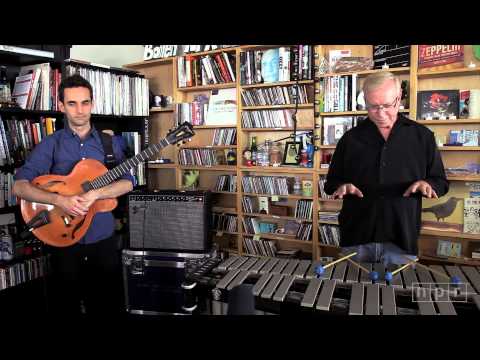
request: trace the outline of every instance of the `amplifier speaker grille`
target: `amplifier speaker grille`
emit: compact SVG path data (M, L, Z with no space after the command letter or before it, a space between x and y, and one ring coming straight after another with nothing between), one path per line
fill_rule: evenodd
M196 251L208 252L211 248L211 194L207 191L203 192L195 191L188 192L172 191L163 191L153 193L133 194L129 195L129 211L130 249L142 249Z

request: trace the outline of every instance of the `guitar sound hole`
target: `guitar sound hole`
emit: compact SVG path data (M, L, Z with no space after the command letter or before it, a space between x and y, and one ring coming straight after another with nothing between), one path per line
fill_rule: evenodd
M62 234L63 239L64 238L67 237L67 234Z

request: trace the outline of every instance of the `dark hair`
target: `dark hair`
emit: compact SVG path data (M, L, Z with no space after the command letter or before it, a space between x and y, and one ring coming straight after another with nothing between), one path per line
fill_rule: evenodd
M90 97L92 101L93 99L93 90L91 84L84 78L77 73L75 74L67 77L62 80L59 86L59 101L63 103L64 101L64 90L68 88L72 88L81 87L88 88L90 92Z

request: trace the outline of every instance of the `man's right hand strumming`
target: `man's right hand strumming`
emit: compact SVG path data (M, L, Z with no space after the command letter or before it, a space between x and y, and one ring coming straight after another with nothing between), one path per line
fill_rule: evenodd
M338 187L336 191L335 191L333 195L335 199L343 199L343 196L348 195L355 195L361 198L363 198L363 194L357 187L350 183L346 184L344 184Z
M68 196L59 195L56 201L55 205L59 207L68 214L74 216L82 216L86 215L88 211L88 207L85 207L82 203L83 200L81 196L78 195Z

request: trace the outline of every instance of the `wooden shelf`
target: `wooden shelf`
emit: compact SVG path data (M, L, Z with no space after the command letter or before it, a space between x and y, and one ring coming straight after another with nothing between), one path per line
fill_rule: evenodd
M473 75L480 74L480 67L476 67L474 68L458 68L454 69L436 70L419 70L417 73L417 77L420 78L435 77L452 76Z
M480 181L480 176L478 175L473 175L457 176L447 175L447 180L454 181Z
M274 105L254 106L243 106L242 105L241 110L268 110L273 109L271 110L278 109L295 109L296 107L295 105L289 104L285 104L283 105ZM298 109L312 109L314 108L314 104L310 103L306 104L300 104L298 105Z
M318 223L321 224L337 225L339 225L339 223L338 222L322 221L319 220Z
M439 149L441 151L479 151L480 149L480 147L478 146L440 146Z
M454 120L417 120L418 123L425 125L445 125L466 124L480 124L480 119L458 119Z
M194 125L193 128L196 129L210 129L227 128L235 128L238 126L234 125Z
M327 199L319 198L318 200L319 202L334 203L342 203L343 200L341 199Z
M238 48L240 48L240 50L252 50L267 49L276 48L293 46L291 45L242 45Z
M284 166L279 167L267 166L269 167L254 166L250 167L246 166L241 166L238 168L242 171L247 172L265 172L286 173L290 173L293 171L296 173L305 173L310 174L314 172L313 168L294 167L290 167Z
M183 145L185 146L181 146L180 149L229 149L231 148L236 149L237 147L237 145L201 145L197 146L191 145Z
M462 265L480 266L480 260L465 258L440 257L433 256L427 255L419 255L419 259L422 260L436 261L443 262L449 262Z
M236 208L230 208L215 206L212 207L212 212L216 213L227 214L231 214L238 215L238 213L236 210Z
M226 165L222 166L206 166L186 165L182 165L181 164L180 169L185 170L196 170L215 171L231 171L236 172L236 166L230 166Z
M236 195L238 192L221 191L220 191L211 191L212 193L217 194L233 195Z
M318 76L320 78L338 76L340 76L356 74L360 76L365 75L382 72L386 71L394 73L406 73L410 72L410 67L399 67L399 68L377 69L350 72L328 73L322 74Z
M317 146L321 149L335 149L336 147L336 145L319 145L321 146Z
M175 109L172 107L163 108L159 107L153 107L151 108L150 109L150 113L168 112L174 112Z
M319 242L318 245L319 247L332 248L339 249L341 248L335 245L332 245Z
M266 214L258 213L241 213L242 216L251 217L257 217L273 219L288 220L298 221L303 222L307 222L311 223L313 221L310 219L299 218L288 216L282 216Z
M453 237L461 239L479 240L480 242L480 234L461 233L457 232L437 231L433 230L421 229L420 235L424 235L446 237L452 238Z
M268 239L271 240L286 241L294 243L298 243L310 245L312 244L312 240L302 240L298 239L293 236L284 235L278 234L265 233L255 234L242 233L242 236L254 237L255 235L260 236L260 238Z
M150 164L149 162L148 167L150 169L173 169L177 168L178 165L176 164Z
M366 111L354 111L334 112L322 112L321 111L320 116L350 116L363 115L367 115L368 113L368 111L364 110ZM400 109L399 112L402 113L407 113L411 111L408 109Z
M219 89L232 88L236 88L236 82L227 82L229 83L225 83L206 85L202 86L184 87L179 87L177 90L181 92L191 92L209 90Z
M279 198L296 199L304 199L311 200L314 198L313 197L298 195L280 195L264 194L250 193L242 192L241 195L246 196L258 197L263 196L269 197L276 196Z
M238 235L241 233L237 232L231 232L220 230L212 230L210 231L216 234L220 232L221 232L223 236L223 234L234 235Z
M123 64L123 68L130 69L136 69L150 66L163 65L169 65L173 63L173 61L174 57L170 57L166 58L163 58L155 59L144 61L132 63L124 65Z
M259 84L243 85L241 85L242 90L243 89L260 88L265 87L286 86L294 85L298 82L294 81L283 81L281 82L263 83ZM299 85L306 84L314 84L314 80L299 80L298 83Z
M262 132L281 131L294 131L293 127L278 127L274 128L241 128L242 131L247 132ZM304 127L297 127L297 131L309 131L314 130L314 126L308 128Z
M327 168L321 168L316 170L318 174L319 173L321 175L327 175L329 169Z

